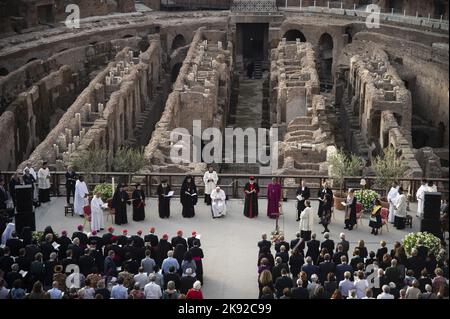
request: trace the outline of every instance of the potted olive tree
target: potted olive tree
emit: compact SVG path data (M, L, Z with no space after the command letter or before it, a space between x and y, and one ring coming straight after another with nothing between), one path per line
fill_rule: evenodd
M372 163L372 169L375 174L375 187L382 189L386 191L384 196L380 199L383 207L389 208L389 204L386 197L393 182L398 180L401 176L402 177L407 170L407 166L396 156L395 151L392 147L384 149L384 154L375 158Z
M359 176L366 162L360 157L354 154L347 155L342 149L339 150L329 158L330 172L330 177L332 178L334 187L339 187L339 191L334 193L334 207L338 210L344 210L345 208L341 203L345 200L346 196L344 191L345 177L352 176Z
M94 148L80 152L77 157L72 160L72 165L76 170L84 173L85 180L87 184L99 182L92 174L94 172L103 172L107 170L108 165L109 151L102 149L98 149Z
M113 165L114 171L119 172L128 172L128 177L127 182L129 186L126 190L131 196L133 190L129 187L132 181L132 173L137 172L142 169L147 165L148 161L145 155L143 148L121 147L116 151L113 161Z

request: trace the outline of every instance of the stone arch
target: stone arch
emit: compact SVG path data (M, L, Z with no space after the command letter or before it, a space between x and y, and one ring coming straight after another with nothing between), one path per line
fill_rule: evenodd
M172 50L176 50L178 48L185 46L187 43L185 37L181 34L177 34L179 35L176 35L172 42L171 48Z
M301 42L307 42L305 35L300 31L296 29L291 29L287 31L286 31L283 37L284 39L285 37L287 41L296 41L296 39L300 39Z
M174 65L171 71L171 81L173 84L176 80L179 74L180 70L182 66L182 63L178 63Z
M334 44L332 36L328 33L323 33L319 39L318 48L319 46L319 62L318 60L319 66L319 75L321 83L329 85L332 83L332 79L333 53Z
M36 60L38 60L38 58L34 57L30 59L26 62L26 64Z
M5 67L0 67L0 76L5 76L9 74L9 72L7 68Z

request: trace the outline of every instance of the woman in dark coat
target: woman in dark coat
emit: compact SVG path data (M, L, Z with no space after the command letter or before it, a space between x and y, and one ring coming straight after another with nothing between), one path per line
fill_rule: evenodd
M291 275L292 273L292 278L298 278L298 274L299 274L304 263L304 257L302 253L298 249L294 249L289 259L289 264Z
M133 204L133 220L136 221L143 221L145 218L145 195L141 188L141 184L136 184L136 187L132 194Z
M373 228L372 229L371 234L375 235L379 235L378 234L379 229L382 227L381 213L382 207L380 202L377 198L374 203L374 206L371 213L370 218L369 227Z
M127 218L127 204L130 205L128 193L124 190L124 186L123 184L119 184L115 193L112 200L112 207L115 211L115 224L118 225L126 224L128 223Z
M158 203L159 217L162 218L169 218L170 216L170 203L171 197L167 196L171 190L170 186L167 182L166 180L162 180L157 190L158 198Z
M357 200L352 189L350 189L346 200L345 225L344 229L353 230L354 224L355 226L357 222L356 213L356 208Z
M181 201L183 208L182 212L182 216L186 218L191 218L195 216L195 211L194 207L197 203L198 198L197 196L197 192L194 180L189 174L184 180L181 189Z

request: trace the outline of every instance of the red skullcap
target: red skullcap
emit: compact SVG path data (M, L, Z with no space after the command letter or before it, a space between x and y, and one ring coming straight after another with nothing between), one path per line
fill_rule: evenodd
M150 230L151 233L154 233L155 231L155 227L151 227Z
M195 236L197 234L196 231L192 231L192 236Z
M97 233L96 229L95 231L94 229L91 233L93 234L91 235L96 235Z
M166 234L164 234L162 238L164 239L168 239L168 235Z
M138 235L142 235L142 230L138 230L137 233Z
M127 230L123 230L122 233L125 234L129 232Z
M83 228L83 225L80 225L77 227L79 231L83 230L84 226Z

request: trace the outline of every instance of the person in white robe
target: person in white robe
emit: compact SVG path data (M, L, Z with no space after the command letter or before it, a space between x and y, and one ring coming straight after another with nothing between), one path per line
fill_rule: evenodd
M426 191L428 186L426 180L422 180L421 185L417 191L416 194L416 198L418 202L417 212L416 216L420 219L423 215L424 201L425 190Z
M50 180L50 171L47 165L47 161L43 161L43 166L39 169L38 174L38 184L39 192L38 197L39 195L39 200L41 203L45 203L50 201L50 189L51 185Z
M395 208L395 219L394 224L396 228L401 230L405 228L405 223L407 215L407 198L402 187L400 187L398 193L399 191L399 195L397 198Z
M437 186L433 184L435 183L432 181L428 181L428 184L426 188L425 192L435 192L439 191L437 190Z
M300 233L300 237L306 241L304 242L311 240L311 236L314 223L314 216L311 208L311 204L309 200L306 200L305 203L306 208L304 209L300 215L300 221L299 225Z
M395 217L395 209L394 209L396 204L397 198L399 194L398 193L399 187L397 182L393 182L392 186L387 196L387 198L389 205L389 213L388 222L392 224L394 223Z
M219 187L217 186L210 194L212 202L212 212L213 218L218 218L222 217L226 215L226 195L224 191Z
M98 193L94 195L93 199L91 201L91 231L95 231L94 230L98 232L104 229L104 215L103 211L105 207L105 203L102 201L101 197L101 193L98 192Z
M8 223L1 237L1 241L0 244L2 245L6 245L7 240L11 238L12 238L12 234L15 229L15 224L13 223Z
M205 186L205 202L207 205L211 205L211 196L210 198L211 193L216 187L218 180L218 176L216 172L212 166L209 166L208 171L204 173L203 179Z
M80 176L76 182L75 188L74 205L74 212L80 216L84 216L84 208L87 204L87 197L89 193L86 183L84 181L84 177Z

